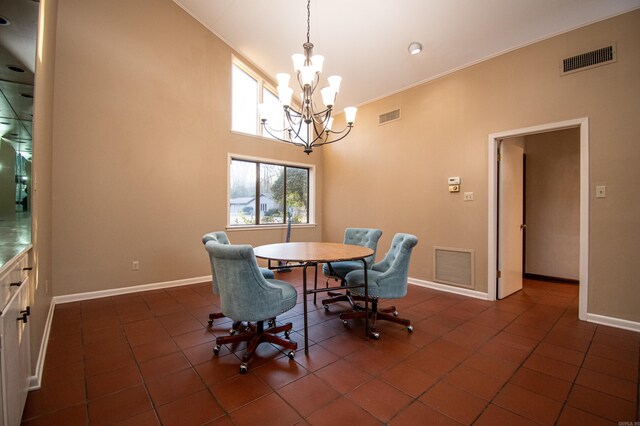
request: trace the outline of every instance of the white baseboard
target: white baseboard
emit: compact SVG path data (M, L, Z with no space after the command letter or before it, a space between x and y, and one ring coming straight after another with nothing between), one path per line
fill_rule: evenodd
M605 316L596 314L587 313L586 321L590 322L628 330L636 332L640 332L640 322L636 322L622 319Z
M409 278L407 283L437 290L461 295L474 298L485 300L490 300L489 295L485 293L477 291L453 286L442 284L437 283L429 281L416 279L414 278Z
M42 381L42 376L44 367L45 357L47 349L49 337L55 306L53 299L52 299L45 324L45 326L36 366L35 375L29 377L29 385L28 390L30 391L40 389Z
M39 389L41 385L47 347L56 303L60 304L125 294L195 284L211 281L211 275L206 276L177 280L150 284L106 290L58 296L52 298L48 314L38 357L35 375L29 377L29 391Z
M171 281L149 284L127 287L90 292L72 294L59 296L55 296L53 299L54 304L68 303L72 302L119 295L160 289L174 287L189 285L211 281L211 275L198 277Z

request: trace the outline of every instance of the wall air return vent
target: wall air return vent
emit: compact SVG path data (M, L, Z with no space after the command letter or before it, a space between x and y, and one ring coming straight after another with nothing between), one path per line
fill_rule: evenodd
M434 247L434 281L437 282L471 289L474 288L474 275L473 271L474 259L474 250L442 247Z
M599 66L609 64L615 62L617 58L615 44L611 44L611 45L585 53L566 58L561 61L561 75L564 75L589 69Z
M395 121L400 120L400 109L397 109L392 111L379 115L379 125L386 124Z

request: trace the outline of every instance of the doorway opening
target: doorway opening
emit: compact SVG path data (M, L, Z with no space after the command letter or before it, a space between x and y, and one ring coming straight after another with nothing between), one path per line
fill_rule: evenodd
M502 140L511 139L515 140L528 136L569 129L577 129L580 138L579 163L579 257L577 276L579 283L579 318L585 320L587 315L588 273L588 215L589 195L588 118L578 119L507 131L489 135L489 153L488 157L489 167L488 210L488 296L489 300L495 300L501 296L499 288L504 285L509 278L499 272L498 265L506 260L501 258L505 250L499 253L499 248L507 230L499 206L500 192L505 190L500 186L500 168L498 167L499 149L513 144L502 144ZM511 262L516 262L522 265L522 242L519 247L516 239L507 252L512 258ZM520 224L524 225L520 211ZM510 172L503 169L503 179L505 174ZM522 270L519 278L522 279ZM521 233L520 229L516 230Z

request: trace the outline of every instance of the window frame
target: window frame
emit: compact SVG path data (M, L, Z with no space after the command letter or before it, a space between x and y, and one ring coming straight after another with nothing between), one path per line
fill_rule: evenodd
M243 161L256 163L257 171L259 171L260 164L266 164L297 168L303 168L308 170L308 206L307 211L308 219L308 223L291 223L292 228L315 227L315 187L316 165L309 163L300 163L260 157L229 153L227 157L227 200L226 204L227 218L227 223L226 228L228 231L237 230L247 230L287 228L288 222L259 224L259 217L260 212L256 209L256 224L245 225L231 223L231 210L230 206L231 194L231 165L233 160ZM260 173L256 173L256 194L258 193L260 177ZM256 195L255 207L259 207L259 201L260 197ZM286 180L285 182L285 191L286 189Z
M250 66L232 54L231 76L233 76L233 67L236 66L242 71L252 78L257 81L256 99L257 101L256 106L264 102L263 90L269 91L274 97L278 98L277 90L274 84L264 78ZM255 115L257 133L255 134L233 129L233 97L234 91L233 78L231 78L231 114L230 131L237 134L253 136L266 139L266 140L282 142L263 131L264 130L258 112L256 108Z

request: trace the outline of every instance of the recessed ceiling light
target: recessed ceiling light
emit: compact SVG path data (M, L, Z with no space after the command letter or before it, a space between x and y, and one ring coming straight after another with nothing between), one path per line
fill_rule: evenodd
M422 45L418 42L411 42L408 47L408 51L413 55L420 53L422 49Z
M6 18L4 16L0 16L0 26L5 26L10 25L10 21Z
M19 67L10 65L6 67L8 68L8 69L15 72L21 73L25 72L25 70Z

